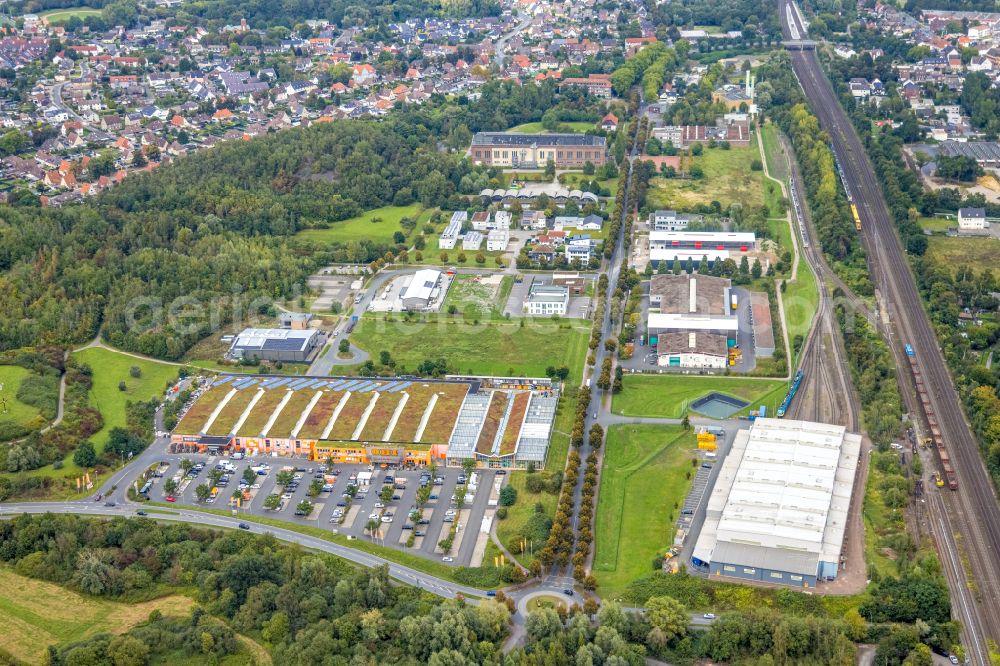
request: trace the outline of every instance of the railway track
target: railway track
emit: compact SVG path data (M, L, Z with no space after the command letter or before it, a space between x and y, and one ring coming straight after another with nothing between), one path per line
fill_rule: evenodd
M808 241L818 237L812 225L807 207L796 202L794 209L806 266L800 266L799 270L809 270L810 266L815 273L819 295L819 301L814 323L801 350L798 367L804 374L799 397L793 402L785 417L843 425L852 431L860 430L860 422L845 359L846 353L837 326L831 291L838 287L851 303L864 310L866 316L873 318L863 303L830 269L817 242ZM802 179L796 163L789 159L790 189L797 194Z
M920 298L908 262L862 144L812 51L790 51L793 69L823 128L830 134L832 144L851 189L862 227L861 237L867 253L870 270L884 301L887 329L902 379L907 364L898 362L904 342L912 345L958 479L958 490L943 498L934 529L943 564L952 585L953 611L963 625L963 639L972 663L989 665L986 640L1000 641L1000 514L992 483L983 463L979 447L964 416L962 406ZM789 0L780 0L786 35L792 33L787 23ZM955 533L961 534L961 548L956 544ZM968 584L969 572L976 585L974 589ZM907 394L910 388L904 380L902 388Z

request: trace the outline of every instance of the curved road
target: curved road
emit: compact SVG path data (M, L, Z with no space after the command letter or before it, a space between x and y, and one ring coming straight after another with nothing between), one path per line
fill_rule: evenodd
M401 582L416 586L443 597L453 598L459 595L485 597L486 591L440 579L408 567L391 562L375 555L291 530L251 522L251 532L270 534L283 541L300 545L315 550L332 554L354 563L369 567L388 565L390 575ZM98 502L26 502L20 503L0 504L0 517L8 518L27 513L65 513L106 517L136 517L136 505L120 504L114 507L108 507ZM148 517L158 520L167 520L204 526L237 529L243 520L194 510L150 508Z

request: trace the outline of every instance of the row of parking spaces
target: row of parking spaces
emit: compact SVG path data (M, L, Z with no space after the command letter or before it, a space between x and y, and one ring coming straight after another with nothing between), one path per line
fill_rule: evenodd
M709 488L713 465L711 462L703 462L698 469L691 488L682 507L680 516L677 522L678 529L689 530L694 519L694 515L700 507Z
M431 475L426 469L372 469L363 465L338 465L328 473L325 466L301 460L274 458L232 460L206 455L173 456L166 458L157 473L161 475L148 491L151 500L193 505L198 503L196 487L204 483L218 490L204 505L215 508L232 507L235 512L324 526L336 533L383 542L386 546L401 547L425 556L465 565L471 560L473 543L467 544L457 536L449 554L437 547L454 521L463 526L480 524L487 509L493 476L490 471L477 471L467 485L465 507L459 510L453 499L460 480L465 482L463 470L441 467L425 483L431 487L428 501L415 522L410 519L411 510L415 510L422 474ZM278 486L278 474L286 469L294 475L288 486ZM233 498L234 491L245 489L250 498L237 507ZM216 484L211 484L209 474L218 466L227 473ZM185 476L179 465L183 457L197 465ZM164 491L166 479L174 479L178 488L169 497ZM241 485L246 469L254 469L253 484ZM314 480L322 489L315 497L308 494ZM371 521L377 522L378 530L373 534L367 529ZM393 491L382 498L382 489L390 487ZM393 476L393 484L385 484L387 476ZM367 480L364 473L371 473L371 479ZM412 535L414 541L406 547Z

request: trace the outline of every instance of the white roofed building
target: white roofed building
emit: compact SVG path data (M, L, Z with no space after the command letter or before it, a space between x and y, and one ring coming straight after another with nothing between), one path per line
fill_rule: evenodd
M431 303L440 293L441 272L433 269L422 269L415 272L409 283L402 289L400 297L403 305L410 311L422 310L428 307Z
M689 258L695 262L700 262L703 257L712 262L740 256L755 249L755 234L751 232L700 232L659 230L655 228L649 232L649 260L656 267L661 261L672 262L676 260L684 261Z
M758 418L749 429L738 431L731 452L725 458L708 501L706 517L693 552L694 565L707 567L712 577L730 577L813 589L819 580L833 580L838 574L851 501L855 494L855 479L861 451L861 436L836 425L784 419Z

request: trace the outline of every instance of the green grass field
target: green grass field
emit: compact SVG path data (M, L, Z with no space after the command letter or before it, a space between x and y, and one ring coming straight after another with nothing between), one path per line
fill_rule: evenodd
M383 350L390 350L397 364L396 372L411 371L424 360L443 358L458 372L487 375L508 375L545 376L546 367L566 365L570 370L570 381L579 377L589 338L588 322L576 320L537 320L514 323L482 322L477 325L472 322L445 317L430 317L426 320L407 323L397 317L387 321L384 317L364 316L351 336L352 342L376 357Z
M804 257L799 264L796 282L787 282L787 286L782 296L790 344L796 335L807 336L818 308L819 293L816 278ZM773 326L780 326L780 321L774 321Z
M951 229L957 228L957 221L953 219L949 219L937 217L918 217L918 223L922 230L938 233L943 233Z
M25 378L32 374L28 369L19 366L3 365L0 369L0 396L4 401L3 409L0 413L0 422L12 422L25 425L40 416L39 408L20 402L16 396L18 389Z
M418 203L405 206L388 206L368 211L360 216L333 223L328 229L310 229L299 232L295 237L304 240L325 243L356 241L367 239L378 242L391 244L395 231L404 231L399 224L403 217L414 219L420 218L423 209Z
M624 390L614 396L612 407L614 413L629 416L680 418L687 412L689 404L707 394L717 392L743 399L752 403L740 413L748 412L760 404L766 404L769 410L775 409L787 391L787 382L780 380L749 378L686 376L666 374L662 375L624 375Z
M761 127L760 138L763 144L768 171L771 176L782 181L787 181L788 177L787 166L785 161L782 157L782 151L776 126L770 123L766 123Z
M753 160L760 159L755 137L749 148L733 148L726 150L719 148L705 148L701 156L690 158L690 165L700 165L704 172L704 177L697 180L656 177L651 180L647 203L650 208L688 210L699 204L709 204L714 200L719 201L724 211L735 203L754 205L765 203L765 191L762 172L752 171L750 167Z
M692 432L686 432L678 426L632 425L616 425L609 429L601 479L595 526L595 541L594 574L598 579L600 595L605 598L619 598L630 582L652 574L652 561L656 555L665 553L672 543L675 530L674 522L692 482L694 470L690 462L695 444Z
M124 427L126 422L125 406L127 401L139 401L162 396L168 382L177 378L178 368L167 364L139 359L114 351L102 348L89 348L73 354L78 361L89 364L93 371L92 402L100 411L104 420L104 427L91 438L99 453L106 443L108 432L115 427ZM140 378L131 378L130 371L131 366L138 366L142 372ZM119 381L126 381L126 391L119 391Z
M997 259L1000 255L1000 240L990 237L959 237L935 236L928 239L928 249L925 256L939 265L952 270L964 265L974 269L977 273L986 269L995 269L997 265Z
M807 335L814 319L818 304L819 293L815 275L809 267L804 257L800 259L796 280L787 282L787 286L782 295L790 345L796 335ZM769 123L762 126L760 134L769 173L774 178L788 184L788 173L787 164L783 156L777 128ZM775 217L768 218L768 224L773 238L777 240L782 251L792 249L792 232L787 217ZM780 211L780 188L765 177L765 199L773 216ZM776 326L781 324L775 321Z
M83 7L77 8L56 9L40 13L39 16L45 18L51 23L59 23L64 22L75 16L81 19L91 16L97 16L101 15L101 10L90 8Z
M584 133L588 130L596 127L596 122L573 121L569 122L560 123L560 131ZM547 133L547 130L543 127L541 122L531 122L518 125L507 131L518 133L533 134Z
M3 650L25 663L44 663L48 645L58 645L77 641L100 632L122 633L147 619L153 610L160 610L164 615L186 616L195 602L188 597L173 595L146 602L125 604L95 597L84 596L55 584L19 575L6 568L0 568L0 615L5 620Z

